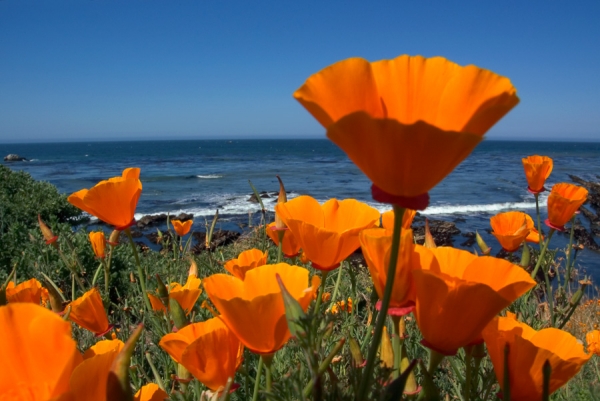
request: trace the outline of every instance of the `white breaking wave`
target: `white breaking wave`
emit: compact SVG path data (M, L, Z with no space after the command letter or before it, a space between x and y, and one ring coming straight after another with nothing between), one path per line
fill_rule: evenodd
M214 174L210 175L196 175L197 178L204 179L217 179L222 178L222 175L219 175Z

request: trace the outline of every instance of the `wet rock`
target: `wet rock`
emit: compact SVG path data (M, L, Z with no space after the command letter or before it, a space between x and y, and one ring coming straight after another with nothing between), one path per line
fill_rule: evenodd
M225 246L230 244L237 240L241 236L240 232L225 230L214 231L210 246L210 250L214 250L216 248L220 246ZM206 233L202 232L194 232L193 236L197 243L191 250L193 254L198 254L206 250Z
M193 214L183 213L181 213L175 217L170 218L173 220L178 220L182 222L184 222L188 220L192 220L194 216Z
M589 191L588 195L588 199L587 201L597 212L600 211L600 183L593 182L584 180L577 176L573 175L569 175L572 181L579 185L583 186L585 188Z
M157 215L146 215L142 217L138 222L137 220L137 227L141 229L144 229L148 227L166 222L167 218L167 214L161 214Z
M276 197L278 196L278 192L274 191L269 192L265 191L263 191L259 193L260 198L264 199L269 198ZM255 193L253 193L248 200L248 202L255 203L259 203Z
M584 206L581 206L580 208L581 214L589 220L590 220L591 223L595 223L599 221L600 221L600 217L596 214L591 211Z
M461 233L461 231L457 228L456 223L438 220L429 220L430 231L437 246L453 246L453 237ZM418 226L413 228L415 240L418 244L423 244L425 237L425 228L424 225Z
M146 235L145 236L149 241L155 244L163 244L167 242L171 242L171 234L168 232L163 232L162 234L162 238L159 236L157 232L153 232Z
M17 154L10 154L4 157L4 161L8 161L12 162L17 161L28 161L28 159Z
M584 246L585 248L593 250L600 250L600 248L593 238L590 232L582 225L576 221L574 227L574 238L575 242ZM566 235L570 235L570 230L567 230Z
M470 247L474 245L476 241L476 233L472 232L462 233L462 236L468 239L459 245L466 247Z
M134 238L141 238L143 235L144 234L140 231L136 230L130 230L131 236ZM123 235L120 237L125 237L125 238L127 237Z

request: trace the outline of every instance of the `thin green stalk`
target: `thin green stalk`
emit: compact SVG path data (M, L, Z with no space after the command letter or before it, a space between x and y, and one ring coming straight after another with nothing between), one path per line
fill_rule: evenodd
M317 372L317 377L322 375L327 369L331 363L333 359L340 351L345 343L345 339L343 337L335 346L325 359L319 366ZM313 377L303 390L303 395L306 399L310 394L314 386L316 379L316 377Z
M539 194L535 194L534 197L535 197L536 205L537 226L539 237L539 244L542 244L542 231L540 215L539 202Z
M334 303L336 301L340 283L341 281L342 274L342 270L344 265L344 262L343 261L340 265L340 267L338 269L338 273L333 293L331 298L331 302Z
M368 391L374 367L375 361L387 315L396 272L396 268L400 245L400 241L402 226L402 220L405 209L394 204L394 227L390 257L390 263L388 268L386 284L379 314L377 318L373 340L370 346L367 358L367 362L362 375L359 390L357 396L357 400L363 400L368 398Z
M153 373L154 377L157 382L158 385L163 391L167 391L166 390L163 383L159 373L154 364L152 360L151 356L149 352L145 352L145 356L148 363Z
M265 363L264 365L266 376L266 390L267 392L271 392L272 386L272 369L271 364L269 364Z
M142 298L144 299L147 310L151 311L152 309L147 293L145 281L145 276L140 261L138 252L129 228L125 229L126 234L129 239L134 256L136 262L138 277L139 278L142 292Z
M555 323L555 317L553 305L554 298L550 281L549 274L549 267L543 268L545 282L546 286L546 297L548 304L551 320L551 326L554 327Z
M394 354L393 377L394 379L398 378L400 374L401 358L402 358L401 351L402 342L405 341L401 337L403 334L400 328L401 321L405 317L396 316L392 316L391 319L393 323L393 330L392 345Z
M567 249L566 270L564 286L565 291L567 291L570 282L571 274L571 257L574 251L573 247L575 219L575 215L572 216L571 223L570 238L568 247Z
M105 296L109 298L109 292L110 286L109 288L110 278L110 274L109 267L105 260L101 258L101 264L104 270L105 291Z
M283 253L282 249L283 239L285 234L285 230L278 230L277 233L279 242L278 243L277 263L281 263L281 262L283 258Z
M466 401L470 401L471 391L472 373L472 364L471 362L473 358L470 352L466 352L465 358L466 370L465 377L464 396L464 400Z
M322 271L322 277L320 286L317 297L314 311L314 315L318 315L321 304L327 277L329 273L329 271Z
M258 395L260 384L260 380L264 362L262 357L260 357L259 362L257 369L254 388L253 394L252 401L257 401L258 399Z
M548 236L548 238L544 241L542 249L540 252L536 265L533 271L532 272L531 277L535 279L535 277L541 265L548 247L550 241L555 231L554 229L550 229Z

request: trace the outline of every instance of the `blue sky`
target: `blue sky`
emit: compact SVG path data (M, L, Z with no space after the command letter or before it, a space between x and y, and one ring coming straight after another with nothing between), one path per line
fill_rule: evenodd
M0 0L0 142L79 140L222 138L295 138L324 136L324 130L291 96L311 73L339 60L357 55L373 61L405 54L431 56L441 55L460 64L475 64L511 78L522 102L486 135L491 139L525 139L600 140L600 29L597 24L600 8L599 1L559 2L531 1L372 1L306 1L126 0L30 1Z

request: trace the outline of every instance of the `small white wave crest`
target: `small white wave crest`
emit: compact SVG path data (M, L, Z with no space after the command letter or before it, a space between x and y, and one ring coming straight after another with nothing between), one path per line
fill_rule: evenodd
M222 175L212 174L208 174L210 175L196 175L197 178L204 179L217 179L222 178Z

